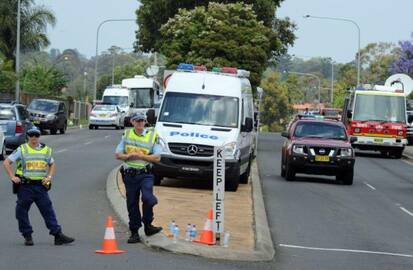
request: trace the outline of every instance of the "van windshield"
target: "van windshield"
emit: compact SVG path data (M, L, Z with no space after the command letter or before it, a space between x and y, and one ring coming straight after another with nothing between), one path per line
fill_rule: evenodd
M115 105L124 106L129 106L128 101L128 97L126 96L104 96L102 102L105 104Z
M159 117L159 121L164 122L168 122L189 124L226 127L236 128L238 125L238 117L239 111L238 109L239 99L235 97L231 97L207 95L181 93L167 92L164 98L161 113Z
M130 88L132 98L133 106L133 108L153 108L154 102L154 98L153 89L149 88L132 88L131 90Z

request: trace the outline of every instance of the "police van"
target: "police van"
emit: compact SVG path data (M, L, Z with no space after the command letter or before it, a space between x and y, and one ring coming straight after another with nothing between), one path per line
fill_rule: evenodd
M226 190L236 191L240 183L248 183L249 175L254 152L253 105L253 98L248 71L228 67L216 68L209 72L202 66L196 66L189 64L180 64L177 71L172 74L167 83L156 125L163 151L160 163L154 164L155 184L159 185L163 177L201 179L213 180L213 152L214 146L224 147L224 155L226 162Z

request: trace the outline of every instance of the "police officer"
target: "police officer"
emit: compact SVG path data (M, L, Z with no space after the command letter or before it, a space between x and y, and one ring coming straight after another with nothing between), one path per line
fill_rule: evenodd
M115 158L124 162L121 168L121 172L126 190L126 200L129 217L129 227L131 235L127 242L130 243L137 243L141 241L138 232L139 228L144 224L144 231L147 236L155 234L161 231L162 227L156 227L152 225L153 217L153 208L157 203L157 199L153 193L154 176L151 172L151 163L160 162L160 155L162 148L157 142L157 135L153 128L145 128L146 120L146 115L143 113L136 113L130 118L133 128L126 130L122 139L116 149ZM139 209L139 204L140 192L142 195L142 203L143 217Z
M44 144L39 143L40 131L35 127L27 130L28 143L22 145L7 158L3 163L6 171L14 186L13 191L17 194L16 217L18 221L19 229L25 240L25 245L30 246L34 245L32 237L33 230L28 215L29 209L34 201L45 221L46 225L54 239L55 245L61 245L71 243L74 239L63 234L60 225L59 225L50 199L48 193L55 170L55 163L52 154L52 149ZM12 163L17 163L17 169L15 175L13 171Z

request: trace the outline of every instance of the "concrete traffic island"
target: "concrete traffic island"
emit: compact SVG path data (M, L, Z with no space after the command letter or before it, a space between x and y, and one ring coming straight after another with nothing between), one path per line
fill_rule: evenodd
M265 261L272 260L275 253L268 225L257 166L254 161L251 173L252 181L246 185L241 184L237 192L225 192L225 231L230 231L229 247L225 248L220 246L208 246L185 241L185 230L188 223L195 224L199 234L202 230L207 217L208 210L212 207L212 189L204 183L199 185L193 181L168 179L162 181L162 186L154 186L154 192L160 202L154 209L155 217L154 224L163 227L163 232L147 238L141 229L140 233L142 242L152 248L177 253L188 254L217 259L248 261ZM124 224L128 225L128 216L126 206L124 185L117 167L109 175L107 181L107 195L116 213ZM174 243L170 234L168 226L173 219L180 228L180 236L178 242Z

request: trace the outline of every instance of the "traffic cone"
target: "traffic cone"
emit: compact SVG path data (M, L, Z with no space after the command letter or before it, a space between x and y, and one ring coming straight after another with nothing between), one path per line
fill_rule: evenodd
M119 254L124 253L126 252L122 250L118 250L116 241L115 236L115 234L113 226L112 217L108 215L104 239L103 241L102 248L101 250L96 250L96 253L101 254Z
M198 238L193 241L193 242L197 243L210 245L214 245L215 243L214 235L212 227L213 219L213 212L211 208L208 213L208 217L206 221L203 229L200 234Z

